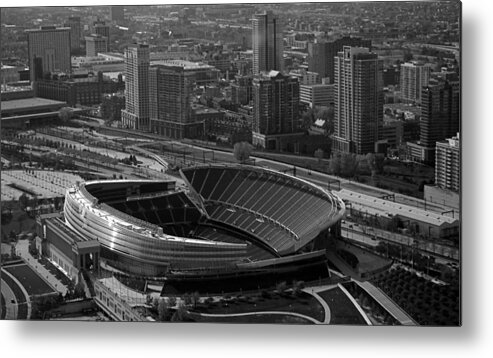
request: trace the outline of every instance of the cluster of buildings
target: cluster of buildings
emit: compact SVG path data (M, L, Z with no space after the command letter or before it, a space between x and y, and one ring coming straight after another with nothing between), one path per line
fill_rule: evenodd
M406 159L433 165L438 159L437 143L453 138L460 130L460 85L458 73L454 68L439 68L425 61L412 60L390 67L369 39L347 36L335 37L326 33L293 32L286 37L280 16L270 11L254 13L251 19L251 35L252 51L222 43L196 43L194 39L179 38L165 51L150 44L141 42L128 46L123 54L110 53L110 25L99 19L93 22L90 35L85 37L86 57L71 56L82 47L81 17L71 16L63 27L46 26L33 30L27 30L29 77L31 83L34 96L65 102L69 106L92 106L101 104L106 97L118 92L125 95L125 106L121 112L121 125L126 128L155 133L175 139L223 139L232 142L239 134L257 147L272 150L311 154L321 146L326 153L387 153L390 148L397 148ZM316 135L302 127L301 114L305 108L333 107L333 131ZM111 23L122 21L122 7L111 7ZM2 70L4 81L13 74L4 66ZM19 92L11 98L23 96Z

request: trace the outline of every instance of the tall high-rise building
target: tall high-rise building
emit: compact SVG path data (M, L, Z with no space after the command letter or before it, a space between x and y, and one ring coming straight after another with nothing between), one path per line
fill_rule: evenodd
M60 28L53 26L45 26L38 29L34 29L26 30L28 43L28 53L30 73L30 80L35 81L35 59L40 57L42 66L43 73L54 72L71 72L70 37L70 28L66 27Z
M110 6L110 18L112 22L121 23L124 21L124 6L120 5L112 5L114 6Z
M423 90L422 94L420 128L420 144L425 147L434 148L437 141L452 137L459 131L460 121L460 85L458 76L454 73L444 72L431 79L428 85Z
M94 57L98 55L98 53L107 52L107 38L100 35L92 34L91 36L87 36L85 37L86 45L86 56L90 57Z
M96 35L100 35L107 38L107 47L105 52L109 52L110 50L110 27L103 21L99 20L94 22L93 31Z
M188 138L195 138L203 133L204 123L195 123L192 115L191 106L194 95L193 90L196 85L211 83L212 78L215 74L217 80L217 71L211 66L205 64L179 60L173 60L171 61L164 61L154 62L150 68L149 73L149 85L150 91L149 96L151 131L154 133L177 139Z
M460 174L461 170L460 161L460 137L458 132L455 137L449 138L443 141L439 141L436 143L435 164L435 185L443 189L451 190L456 192L460 192Z
M329 83L334 84L334 59L340 51L342 51L344 46L361 47L369 48L371 51L371 40L364 40L360 38L346 36L341 38L330 41L328 40L323 40L312 43L308 43L308 67L309 71L318 73L321 78L329 78Z
M400 73L400 77L401 99L406 102L420 103L422 91L424 86L427 86L430 78L431 68L429 65L413 61L401 65Z
M439 73L434 74L430 80L428 86L424 87L422 91L420 127L420 139L418 143L408 143L408 146L414 147L414 152L419 154L411 154L412 159L433 164L435 159L435 150L437 141L441 141L453 137L456 133L460 131L460 84L458 75L454 72L443 71Z
M284 67L283 58L283 36L282 27L277 17L270 11L260 14L255 14L252 20L252 36L253 58L253 75L258 74L262 71L269 71L271 70L282 71Z
M81 21L80 17L76 16L71 16L73 17L69 17L67 23L66 22L64 26L66 27L70 27L70 32L71 50L78 50L80 49L81 41Z
M299 91L300 91L298 79L296 77L284 75L278 71L271 71L267 72L262 72L253 79L253 93L254 111L253 126L252 130L253 134L253 144L272 149L277 149L278 145L276 137L279 135L295 133L299 131Z
M383 66L383 61L379 60L377 54L371 53L368 48L353 47L345 46L335 59L335 86L334 101L335 107L334 132L332 140L333 151L361 154L366 154L375 151L375 144L378 140L378 132L383 120L383 80L382 76Z
M145 131L149 131L150 127L149 112L149 69L150 59L149 46L146 44L135 44L128 47L125 51L125 110L122 111L122 123L125 127Z

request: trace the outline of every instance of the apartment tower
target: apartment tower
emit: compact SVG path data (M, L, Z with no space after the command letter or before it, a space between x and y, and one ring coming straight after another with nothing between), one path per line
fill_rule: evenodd
M143 131L149 131L150 127L149 112L149 67L150 61L149 46L146 44L135 44L128 47L125 51L125 110L122 111L122 123L125 127Z
M370 52L368 48L354 47L345 46L335 59L335 68L334 72L335 84L334 102L335 106L334 132L332 140L333 151L340 152L362 154L374 152L375 144L378 140L378 132L383 120L383 80L382 76L383 64L376 54Z
M431 67L428 65L414 61L401 64L400 73L400 78L401 98L404 102L413 103L420 103L422 94L423 87L427 86L430 78Z
M253 75L259 74L262 71L268 71L272 70L281 71L283 70L283 35L281 26L278 18L271 11L267 11L261 14L255 14L252 20L252 36L253 58Z

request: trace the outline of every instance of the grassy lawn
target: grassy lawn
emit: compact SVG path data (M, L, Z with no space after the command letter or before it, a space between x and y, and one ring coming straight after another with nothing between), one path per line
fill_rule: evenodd
M227 314L252 312L273 311L293 312L305 315L317 319L315 320L323 321L325 317L325 312L321 304L312 296L303 292L297 297L293 297L290 293L283 296L273 295L269 298L256 297L245 297L229 299L222 302L215 302L210 304L204 303L198 304L194 310L201 313L218 314Z
M21 265L11 266L3 268L12 274L25 288L29 295L37 295L51 293L55 292L50 286L46 284L40 276L32 269L26 264Z
M339 287L338 287L324 291L318 293L327 303L329 305L331 316L330 324L338 325L341 324L366 325L366 322L349 298L346 295Z
M248 316L226 317L206 317L197 315L192 313L192 317L196 322L211 323L240 323L275 324L313 324L313 322L308 320L301 317L294 316L281 314L253 314Z

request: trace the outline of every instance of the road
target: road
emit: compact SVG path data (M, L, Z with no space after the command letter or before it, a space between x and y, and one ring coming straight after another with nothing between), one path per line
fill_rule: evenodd
M5 319L8 320L13 320L18 319L18 303L14 293L6 283L2 279L1 281L1 293L5 299L6 311Z

